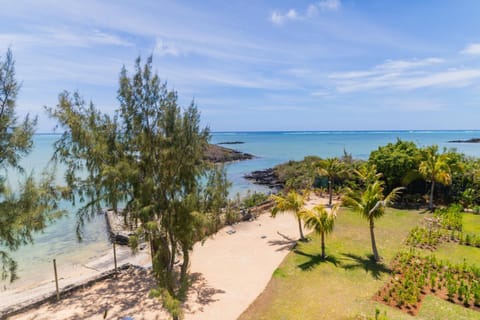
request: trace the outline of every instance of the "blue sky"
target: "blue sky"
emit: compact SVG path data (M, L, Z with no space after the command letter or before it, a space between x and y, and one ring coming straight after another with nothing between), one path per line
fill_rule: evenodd
M123 64L131 70L135 57L153 55L155 69L168 86L178 91L181 104L185 106L194 98L202 114L202 122L215 131L266 130L347 130L480 129L480 1L399 1L336 0L304 1L68 1L3 1L0 16L0 56L11 46L16 61L17 77L23 84L18 102L18 114L39 114L39 132L51 132L56 124L43 113L43 105L54 106L61 90L79 91L86 100L92 100L102 111L111 112L117 107L116 93L119 72Z

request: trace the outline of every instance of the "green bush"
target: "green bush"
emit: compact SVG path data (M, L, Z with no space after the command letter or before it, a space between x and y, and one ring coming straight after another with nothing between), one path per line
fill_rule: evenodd
M247 197L243 199L242 203L243 207L248 208L254 207L268 200L268 195L264 193L260 192L255 192L252 194L247 194Z

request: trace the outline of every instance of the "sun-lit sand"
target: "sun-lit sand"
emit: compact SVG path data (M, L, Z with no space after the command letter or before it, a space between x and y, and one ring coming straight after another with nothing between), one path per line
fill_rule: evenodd
M298 225L295 218L289 214L280 214L275 218L271 218L269 213L261 214L255 221L241 223L223 228L214 236L206 240L203 245L199 243L193 249L190 272L195 280L185 306L185 319L236 319L263 290L270 279L272 274L299 237ZM12 317L12 319L102 319L107 309L106 319L117 319L128 316L138 319L169 319L157 299L148 298L148 293L153 284L152 276L146 271L138 270L130 273L125 272L117 279L109 279L101 281L87 288L75 292L57 303L48 303L19 315ZM325 203L326 199L314 197L309 201L308 206L312 206L317 203ZM26 295L35 294L35 291L23 293Z

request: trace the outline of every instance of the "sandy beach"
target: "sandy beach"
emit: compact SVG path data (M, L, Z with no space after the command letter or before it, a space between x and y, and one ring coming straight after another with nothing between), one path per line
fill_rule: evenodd
M265 212L255 220L225 227L204 242L195 245L192 255L190 273L195 280L185 305L185 319L236 319L264 289L276 268L294 245L299 236L297 221L291 214L280 214L275 218L271 218L269 213ZM106 311L106 319L116 319L129 316L135 319L168 319L158 300L148 298L148 292L154 284L150 273L140 269L133 272L124 272L118 277L100 281L87 288L76 291L57 303L46 303L36 308L15 316L10 319L102 319ZM0 296L1 301L12 301L19 295L32 298L39 294L39 290L31 289L14 295L7 300L3 300L4 296ZM124 261L148 267L144 256L136 256L132 258L125 257ZM312 206L318 203L326 203L326 199L313 197L306 206Z

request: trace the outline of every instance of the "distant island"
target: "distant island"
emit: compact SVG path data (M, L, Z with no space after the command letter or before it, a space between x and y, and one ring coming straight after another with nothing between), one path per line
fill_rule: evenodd
M470 138L472 139L462 140L453 140L447 142L451 143L480 143L480 138Z
M226 141L224 142L219 142L218 145L231 144L243 144L246 142L240 141Z

